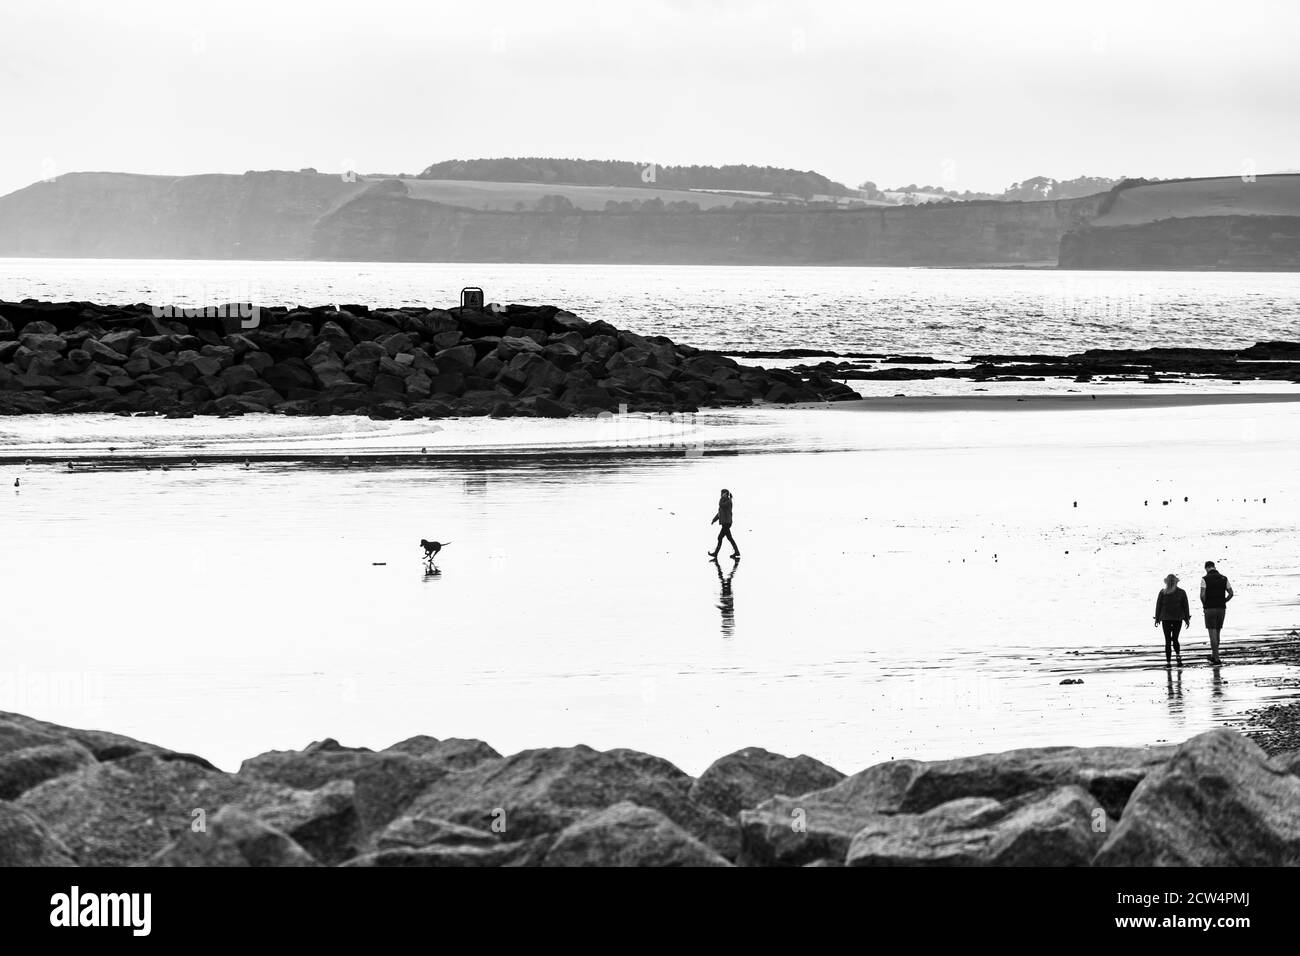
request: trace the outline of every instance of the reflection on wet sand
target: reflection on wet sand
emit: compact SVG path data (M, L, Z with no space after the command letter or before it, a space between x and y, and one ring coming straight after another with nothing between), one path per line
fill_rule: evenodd
M1175 668L1166 668L1168 708L1170 714L1179 724L1183 715L1183 696L1182 683L1183 671L1181 666Z
M721 613L721 633L724 638L733 636L735 628L735 612L732 582L739 565L740 559L734 557L731 569L724 574L721 563L715 559L713 563L717 572L720 584L720 594L718 607Z

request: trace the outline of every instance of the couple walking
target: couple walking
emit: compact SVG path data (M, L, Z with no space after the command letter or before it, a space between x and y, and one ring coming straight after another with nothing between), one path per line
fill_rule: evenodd
M1179 635L1184 623L1190 627L1191 620L1189 603L1186 592L1178 586L1179 577L1171 573L1165 577L1165 586L1158 594L1153 623L1162 627L1165 639L1166 666L1170 665L1172 656L1176 655L1178 666L1182 665ZM1205 564L1206 575L1201 579L1200 598L1203 609L1205 624L1211 645L1210 664L1221 664L1218 651L1221 631L1224 623L1227 602L1233 598L1233 590L1227 578L1216 570L1214 562L1208 560Z

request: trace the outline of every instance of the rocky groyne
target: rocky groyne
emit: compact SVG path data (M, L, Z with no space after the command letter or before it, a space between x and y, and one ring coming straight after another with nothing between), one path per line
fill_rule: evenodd
M0 302L0 414L49 413L155 414L176 417L270 413L293 415L349 414L406 419L477 415L559 417L615 411L682 412L707 407L858 399L854 390L818 371L805 373L745 366L727 356L585 320L554 306L511 305L497 309L370 308L362 305L260 308L236 305L187 310L141 305L109 306L83 302L24 302Z
M272 751L245 760L237 773L224 773L202 758L105 732L69 728L10 713L0 713L0 865L109 866L711 866L1300 866L1300 751L1267 756L1255 743L1228 730L1210 730L1178 746L1027 749L940 761L893 760L849 776L808 756L787 757L754 747L721 757L695 779L664 759L625 748L600 752L584 746L528 750L505 757L483 741L416 736L376 752L323 740L298 751Z

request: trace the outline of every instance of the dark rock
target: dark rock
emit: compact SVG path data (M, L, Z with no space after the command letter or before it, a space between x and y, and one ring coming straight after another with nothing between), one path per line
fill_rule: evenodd
M731 865L726 859L685 831L661 812L623 801L582 818L561 831L548 851L542 865L549 867L724 867Z
M462 344L436 352L433 357L439 369L445 372L466 372L473 368L477 361L477 353L473 346L468 344Z
M1061 747L1027 749L933 762L902 760L874 765L832 787L797 797L777 797L740 814L744 859L757 864L798 865L819 858L843 859L853 835L878 813L920 813L962 797L988 797L1002 801L1039 789L1079 786L1088 791L1111 817L1119 817L1131 793L1145 775L1162 765L1174 753L1171 747L1131 748L1085 748Z
M548 418L563 418L570 417L576 409L563 403L544 396L538 396L534 401L532 406L538 416Z
M479 747L496 754L479 741L445 741L417 753L393 750L378 753L363 749L340 748L334 741L326 741L299 752L272 751L244 761L237 775L242 778L272 781L300 789L314 789L335 781L348 780L355 785L354 799L362 833L372 833L397 817L431 784L439 780L452 770L464 769L488 759Z
M70 742L53 742L14 750L0 754L0 800L13 800L40 783L73 771L96 761L90 752L82 745Z
M356 854L356 846L363 834L355 797L356 786L352 780L336 780L314 789L296 789L276 784L261 783L242 788L242 795L226 806L248 813L262 823L288 836L320 862L332 866Z
M1180 745L1166 764L1151 771L1136 788L1120 820L1096 858L1097 866L1300 866L1300 779L1270 760L1255 743L1231 731L1222 729L1206 732Z
M71 851L41 819L24 809L6 800L0 800L0 867L74 867L77 863Z
M8 740L14 745L0 750L21 749L17 741L29 741L20 746L34 746L45 743L74 742L86 748L98 761L107 762L138 754L151 754L161 759L188 762L209 770L217 770L211 763L195 755L175 752L122 735L103 731L70 728L18 714L0 711L0 741Z
M49 780L25 792L15 804L41 818L81 864L104 866L127 865L148 859L190 827L196 809L211 813L226 803L235 789L228 776L184 761L164 761L153 755L137 754L106 763L96 763Z
M732 817L744 809L754 808L764 801L779 795L796 796L832 787L845 778L844 774L806 755L791 758L755 747L740 750L714 761L694 783L689 793L692 800Z
M306 850L287 835L237 807L227 806L218 810L208 823L205 831L184 833L148 860L146 865L166 867L312 867L321 865Z
M1029 792L1002 802L989 797L967 797L946 803L920 814L876 814L852 838L845 863L850 866L1032 866L1039 867L1088 866L1105 838L1109 820L1095 798L1078 786Z
M584 746L526 751L450 775L434 783L412 804L408 814L426 816L500 833L512 841L557 832L594 810L600 810L625 800L656 810L727 858L736 855L737 837L734 822L710 808L699 806L688 798L692 779L666 760L632 750L597 751Z

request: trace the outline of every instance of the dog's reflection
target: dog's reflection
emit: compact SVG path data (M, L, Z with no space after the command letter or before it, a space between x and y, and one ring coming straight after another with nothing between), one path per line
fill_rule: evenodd
M426 582L440 580L442 575L441 571L430 559L424 563L423 581Z
M724 638L733 636L735 628L735 608L732 581L738 569L740 558L732 558L732 564L730 569L724 573L722 566L715 558L714 562L720 584L720 594L718 608L721 614L721 633Z

